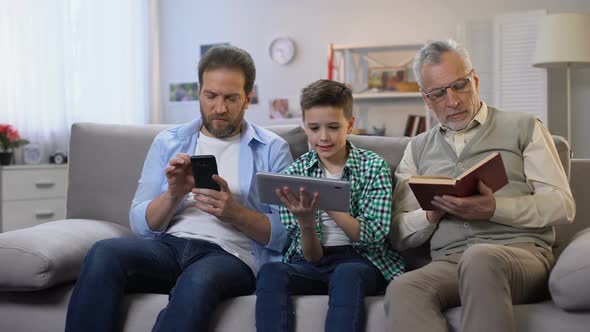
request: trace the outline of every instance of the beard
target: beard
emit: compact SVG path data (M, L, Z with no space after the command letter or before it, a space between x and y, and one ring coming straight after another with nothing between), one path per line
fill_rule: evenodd
M237 130L241 125L244 116L245 110L245 103L241 107L240 111L233 120L227 115L223 115L213 114L209 116L206 116L203 111L203 107L200 103L200 108L201 116L203 120L203 124L207 131L215 137L218 138L224 138L232 136ZM226 121L224 126L220 127L215 127L213 123L215 119L220 119Z

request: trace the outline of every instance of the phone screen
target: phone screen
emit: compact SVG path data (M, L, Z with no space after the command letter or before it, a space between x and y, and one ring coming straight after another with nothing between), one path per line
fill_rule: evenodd
M191 163L193 175L194 180L196 188L203 188L215 190L219 191L221 190L220 186L212 179L213 174L218 174L216 160L215 156L211 155L196 155L191 157Z

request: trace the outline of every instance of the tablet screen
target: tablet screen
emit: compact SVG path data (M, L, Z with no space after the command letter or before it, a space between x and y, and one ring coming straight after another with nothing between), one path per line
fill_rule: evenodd
M282 203L276 194L275 189L287 186L294 192L299 192L299 187L304 187L309 194L319 192L319 201L318 205L319 209L326 211L335 211L348 212L350 205L350 184L348 181L336 180L332 180L320 178L264 172L258 172L256 175L257 186L261 201L268 204L282 205Z

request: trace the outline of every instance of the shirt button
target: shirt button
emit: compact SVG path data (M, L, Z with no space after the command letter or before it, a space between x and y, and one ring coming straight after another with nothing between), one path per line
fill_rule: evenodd
M459 168L463 168L463 164L459 162L457 165Z
M464 226L465 228L469 228L470 227L470 223L468 222L464 222Z

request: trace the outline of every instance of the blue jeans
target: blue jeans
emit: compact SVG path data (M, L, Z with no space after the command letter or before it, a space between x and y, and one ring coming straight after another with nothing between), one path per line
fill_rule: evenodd
M272 332L283 331L290 332L294 330L294 310L290 295L322 295L329 294L329 309L327 314L325 331L364 331L366 316L364 300L365 296L375 295L383 290L386 285L386 281L380 271L370 261L363 257L350 246L324 247L324 254L318 263L310 263L298 255L291 257L290 263L268 263L262 266L258 274L256 290L257 299L256 306L256 327L258 332Z
M169 303L158 315L153 331L208 331L209 321L213 311L220 302L231 297L251 294L254 290L255 282L254 276L250 268L236 257L228 253L215 244L204 241L179 238L171 235L165 235L155 240L131 238L122 238L103 240L96 243L88 253L69 303L66 321L66 331L113 331L117 330L122 301L125 292L169 292Z

